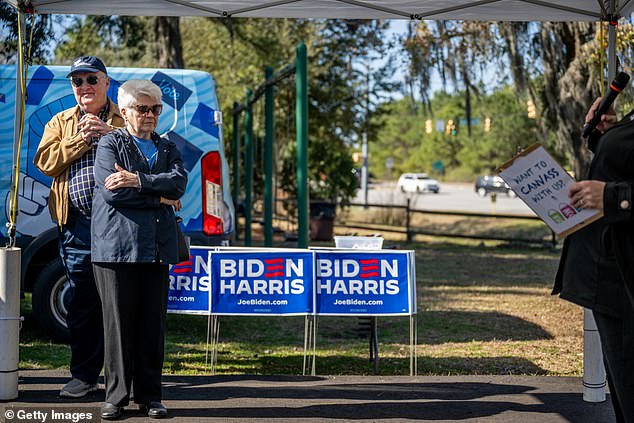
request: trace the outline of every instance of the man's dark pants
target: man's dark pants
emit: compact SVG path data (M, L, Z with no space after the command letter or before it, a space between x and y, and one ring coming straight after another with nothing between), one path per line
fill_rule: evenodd
M59 242L60 254L68 279L74 284L74 291L68 306L68 313L66 319L70 334L71 361L70 370L73 377L90 384L96 383L103 366L104 354L103 325L101 303L96 286L91 263L90 218L76 211L71 209L67 223L59 229Z

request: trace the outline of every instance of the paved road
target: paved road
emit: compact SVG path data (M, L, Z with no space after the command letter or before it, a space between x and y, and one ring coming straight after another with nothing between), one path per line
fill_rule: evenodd
M362 377L354 376L330 377L223 375L219 376L163 376L164 402L171 412L168 420L180 423L207 422L308 423L327 422L338 423L354 421L395 423L400 422L536 423L613 423L614 416L609 402L587 403L582 400L582 384L579 378L530 376ZM9 420L4 417L7 409L16 410L27 407L52 408L58 411L63 407L80 406L84 412L97 413L104 398L103 389L90 397L77 401L60 400L57 396L58 390L67 379L67 371L20 371L20 395L18 400L0 404L0 423L21 423L15 419ZM133 406L128 406L122 419L127 422L152 422ZM49 419L46 423L60 423Z
M473 184L461 183L441 183L441 190L438 194L428 193L417 194L413 193L402 194L397 188L395 183L382 183L378 184L371 184L368 193L368 202L380 204L396 204L405 205L408 197L412 208L434 210L466 211L486 213L493 213L493 206L490 196L480 198L474 191ZM535 215L519 198L511 198L503 194L496 196L495 212L505 214ZM360 189L353 201L357 203L364 203L364 194Z

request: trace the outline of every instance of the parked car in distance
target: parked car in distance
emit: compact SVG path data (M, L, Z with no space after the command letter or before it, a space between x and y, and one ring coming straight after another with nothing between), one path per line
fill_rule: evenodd
M440 188L438 181L430 177L425 173L404 173L399 178L397 185L401 192L415 192L419 193L426 192L432 192L436 194L439 192Z
M508 186L500 176L495 176L488 175L484 176L481 176L476 179L474 186L475 191L479 196L484 197L489 194L494 193L503 193L513 198L517 196L515 192Z

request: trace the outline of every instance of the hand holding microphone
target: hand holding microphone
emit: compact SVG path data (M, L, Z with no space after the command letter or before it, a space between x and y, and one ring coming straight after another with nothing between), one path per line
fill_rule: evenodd
M629 81L630 76L624 72L620 72L610 85L609 89L603 99L597 99L593 104L586 117L586 123L584 126L582 133L583 137L587 137L597 128L601 131L605 131L616 122L616 115L611 107L617 96L626 86ZM609 111L612 112L603 118L603 116Z

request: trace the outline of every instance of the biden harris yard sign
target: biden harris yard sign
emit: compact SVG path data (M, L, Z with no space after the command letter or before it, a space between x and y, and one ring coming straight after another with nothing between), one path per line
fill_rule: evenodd
M213 252L211 258L212 294L212 313L219 315L305 315L314 313L314 252L307 250L277 250L267 251L229 250Z
M190 260L171 266L169 277L168 311L173 313L192 314L210 314L211 309L210 294L211 286L210 263L210 253L214 248L206 247L192 246L190 249Z
M415 290L415 275L413 251L364 251L331 249L327 250L315 249L316 273L316 314L321 315L411 315L416 313Z

